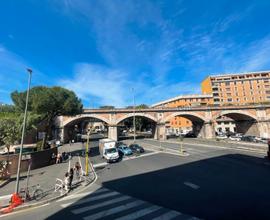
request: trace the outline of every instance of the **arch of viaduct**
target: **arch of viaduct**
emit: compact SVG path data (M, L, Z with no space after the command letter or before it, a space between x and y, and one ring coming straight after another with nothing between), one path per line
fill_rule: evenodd
M227 116L235 120L238 132L264 137L270 137L270 105L260 105L254 106L233 106L211 107L166 108L136 109L135 116L139 116L148 118L156 124L155 139L166 139L165 130L165 124L172 118L176 116L182 116L191 120L194 126L201 127L198 131L200 136L204 138L213 138L215 134L214 126L217 119L221 116ZM61 130L61 139L65 142L65 131L68 125L84 118L92 118L100 120L104 122L108 125L108 137L117 140L118 136L117 131L117 126L124 120L134 115L133 109L113 109L109 110L99 109L85 109L82 114L71 117L65 116L59 116L55 121L56 126Z

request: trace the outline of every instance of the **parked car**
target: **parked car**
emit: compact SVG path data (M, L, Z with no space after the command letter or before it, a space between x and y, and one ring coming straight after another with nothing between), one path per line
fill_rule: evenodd
M172 133L168 134L165 136L169 139L170 138L176 138L176 134Z
M196 135L192 132L190 132L186 134L185 137L194 138L196 138Z
M131 149L127 146L123 144L117 147L118 151L121 155L132 155L133 153Z
M219 134L221 135L217 135L216 138L220 140L227 139L228 138L227 135L223 134Z
M244 135L243 137L242 135L241 141L250 142L255 142L255 136Z
M234 136L230 136L229 139L233 141L241 141L241 137L240 137L233 135Z
M260 143L264 143L267 144L269 140L269 138L261 138Z
M132 144L128 146L130 147L129 148L133 151L131 152L138 153L144 153L145 152L144 148L137 144Z

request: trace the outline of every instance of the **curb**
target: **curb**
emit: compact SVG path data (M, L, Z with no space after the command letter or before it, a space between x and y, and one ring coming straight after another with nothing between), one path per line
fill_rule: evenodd
M204 144L197 143L193 143L183 142L183 144L190 145L200 145L204 147L211 147L227 149L239 150L243 150L248 151L255 152L259 153L264 154L268 151L267 150L256 148L247 147L237 146L232 147L228 146L212 145L210 144L208 145L204 143ZM164 143L168 143L179 144L179 142L175 141L161 141Z
M10 178L6 180L5 180L0 183L0 189L3 185L4 186L10 182L11 180L11 178Z
M62 195L57 196L46 200L30 204L27 204L15 207L11 213L19 212L17 211L19 211L28 209L41 206L51 202L55 201L64 197L68 195L68 192L67 192ZM93 179L86 184L82 186L85 187L92 183L95 179L95 178ZM0 217L3 217L10 214L10 213L6 214L1 214L0 212ZM81 181L80 183L82 183Z

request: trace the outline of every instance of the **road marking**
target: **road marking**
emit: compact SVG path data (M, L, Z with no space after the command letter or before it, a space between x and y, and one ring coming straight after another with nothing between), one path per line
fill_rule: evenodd
M158 152L152 152L144 154L138 156L126 157L124 157L122 161L130 160L137 159L143 157L154 155L160 153Z
M74 194L64 197L61 199L57 200L57 202L61 202L66 200L73 199L81 197L84 197L91 194L103 192L109 191L108 189L104 188L100 189L99 189L95 191L91 191L83 193Z
M94 164L93 167L96 168L102 167L108 165L108 163L104 162L102 163Z
M125 216L118 218L116 219L119 220L133 220L148 214L153 212L159 209L161 209L161 207L157 206L150 206L152 207L142 209L142 210L137 211Z
M108 205L110 205L110 204L119 202L132 198L128 196L121 196L121 197L107 201L97 204L90 206L88 206L72 210L71 212L74 214L80 214L84 212L92 210L98 208Z
M193 183L189 182L184 182L184 185L188 186L194 189L198 189L201 187Z
M106 216L110 215L126 210L140 205L146 203L143 201L138 200L138 201L131 202L124 205L119 206L114 208L99 212L95 214L88 216L87 216L82 219L87 220L94 220L105 217Z
M172 211L167 212L160 216L153 219L151 220L168 220L180 215L182 215L182 213L176 211L170 210Z
M74 205L79 205L93 201L94 201L105 198L110 197L115 195L119 195L120 193L113 191L114 192L110 192L105 194L99 195L92 197L86 198L76 202L64 204L60 205L64 208L71 205L73 206Z

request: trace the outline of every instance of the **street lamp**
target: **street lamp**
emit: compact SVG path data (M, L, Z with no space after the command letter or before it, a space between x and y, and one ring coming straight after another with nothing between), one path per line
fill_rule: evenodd
M26 124L27 112L29 96L31 80L32 76L32 70L29 68L26 69L29 74L28 82L28 86L26 100L25 110L24 115L22 131L21 142L19 157L18 162L17 175L16 180L16 182L15 191L17 195L19 191L19 186L20 170L22 155L22 153L24 138Z
M135 144L136 136L135 138L136 134L136 130L135 115L135 97L134 88L132 88L133 96L133 129L134 133L133 137L133 141Z
M85 167L86 165L85 175L88 176L88 169L89 171L88 166L89 157L88 159L89 145L89 138L91 130L91 128L88 128L87 133L87 141L86 145L85 160Z

